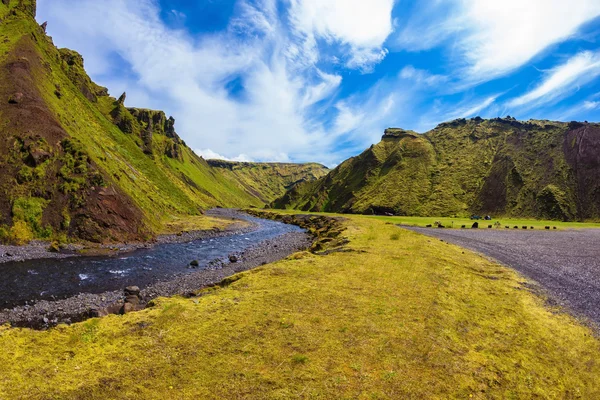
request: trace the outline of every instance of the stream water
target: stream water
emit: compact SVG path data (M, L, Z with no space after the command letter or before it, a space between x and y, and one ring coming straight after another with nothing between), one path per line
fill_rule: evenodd
M129 253L116 256L86 257L81 256L63 259L40 259L0 264L0 308L9 308L39 300L52 300L65 298L82 293L102 293L108 291L117 290L130 285L144 287L169 277L190 272L188 268L190 261L199 260L200 268L205 268L207 263L216 259L226 260L229 254L240 252L267 239L271 239L289 232L300 232L302 229L292 225L241 215L239 217L257 224L258 228L250 233L235 234L223 237L199 240L187 243L161 244L149 249L140 249Z

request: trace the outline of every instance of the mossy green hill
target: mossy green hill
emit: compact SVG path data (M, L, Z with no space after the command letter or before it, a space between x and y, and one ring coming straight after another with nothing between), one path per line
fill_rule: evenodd
M464 216L474 213L510 217L522 217L567 220L596 220L600 218L600 125L591 123L539 121L533 120L522 122L509 117L487 120L479 118L457 120L441 124L423 135L400 129L387 129L380 143L372 146L357 157L350 158L319 180L299 185L272 204L278 208L294 208L313 211L424 216Z
M229 177L242 183L247 191L254 194L266 203L270 203L284 194L299 184L316 180L326 175L330 170L326 167L317 163L296 164L284 163L263 163L235 162L219 160L207 160L208 164L212 167L220 169L223 175Z
M175 120L161 111L125 107L125 93L118 99L109 96L108 89L95 84L85 72L82 56L73 50L57 49L45 31L35 20L35 0L1 0L0 5L0 165L0 239L24 242L31 238L82 239L93 241L136 240L147 238L160 231L168 219L185 215L197 215L207 208L216 207L263 206L265 202L283 194L285 188L269 187L266 195L261 191L262 183L253 182L254 174L244 175L243 171L232 174L211 166L195 154L175 132ZM312 179L297 172L294 180Z

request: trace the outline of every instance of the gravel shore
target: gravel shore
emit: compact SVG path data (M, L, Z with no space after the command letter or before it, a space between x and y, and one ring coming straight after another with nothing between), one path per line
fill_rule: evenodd
M232 255L237 258L236 262L224 262L216 260L207 268L179 275L165 281L159 281L141 290L142 306L157 297L189 294L211 284L215 284L236 273L250 269L285 258L297 251L308 248L311 243L311 237L305 233L295 232L285 234L276 238L263 241L241 253ZM100 294L83 293L67 299L54 301L39 301L32 305L21 306L10 309L0 310L0 324L9 323L14 326L27 327L42 329L50 327L60 323L71 323L81 321L93 316L95 311L122 304L124 296L122 291L113 291Z
M533 231L494 229L470 229L458 230L427 228L401 227L443 240L484 254L518 271L528 278L538 283L548 293L550 302L562 306L591 323L596 328L600 327L600 230L594 229L548 231L542 230Z

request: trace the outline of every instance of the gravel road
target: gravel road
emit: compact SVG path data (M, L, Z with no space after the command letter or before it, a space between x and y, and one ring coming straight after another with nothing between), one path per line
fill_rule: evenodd
M572 310L575 314L589 318L600 328L600 229L567 230L551 231L471 229L458 230L410 227L402 226L407 229L443 240L486 255L518 271L528 278L540 284L558 304Z

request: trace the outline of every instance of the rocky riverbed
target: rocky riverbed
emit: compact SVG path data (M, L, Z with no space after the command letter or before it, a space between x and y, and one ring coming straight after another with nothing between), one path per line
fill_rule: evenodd
M217 283L233 274L284 258L297 251L309 247L311 243L311 236L303 232L296 230L263 240L238 252L229 254L225 257L220 257L197 267L190 265L183 271L168 275L142 286L139 296L141 300L135 308L140 308L156 297L189 294L205 286ZM45 328L61 323L69 323L83 320L92 316L100 316L110 312L124 312L125 296L122 288L98 293L81 293L63 299L53 300L41 300L6 309L0 311L0 324L10 323L14 326L22 326L38 328ZM257 223L252 223L229 235L249 233L252 229L257 230ZM184 235L174 235L165 243L186 243ZM220 215L237 216L241 214L228 210L219 210ZM189 240L207 239L207 236L187 236ZM223 235L223 232L214 232L209 235ZM135 284L135 276L128 281Z
M83 255L89 256L98 255L114 255L125 254L140 249L148 249L160 244L186 243L198 240L215 238L250 232L258 228L254 222L240 220L240 214L237 210L229 209L213 209L205 213L210 216L235 221L223 230L202 230L182 232L177 234L160 235L150 242L138 243L85 244L67 244L58 252L50 250L50 242L37 240L23 246L5 245L0 245L0 264L11 262L22 262L27 260L46 259L63 259Z

